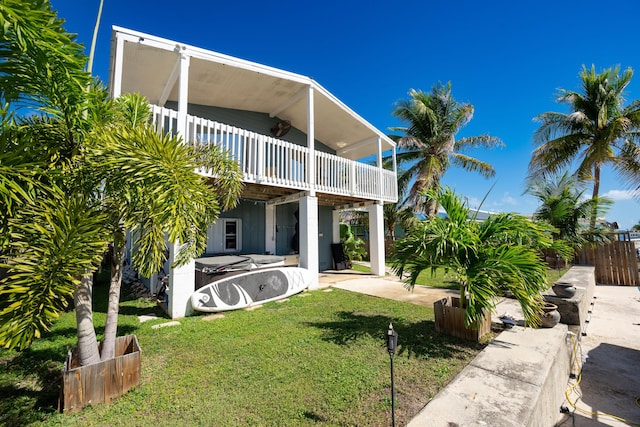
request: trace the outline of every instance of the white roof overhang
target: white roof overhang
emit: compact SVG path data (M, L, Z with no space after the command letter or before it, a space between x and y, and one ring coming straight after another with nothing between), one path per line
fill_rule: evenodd
M122 38L122 75L120 93L137 92L145 96L152 104L163 105L167 101L178 101L180 61L181 54L190 57L188 103L265 113L283 120L289 120L294 127L307 134L307 95L309 87L313 88L314 108L314 138L333 149L341 156L351 159L360 159L377 153L377 137L381 138L383 151L396 147L394 142L348 107L311 78L199 48L115 26L113 28L110 86L113 87L116 41Z

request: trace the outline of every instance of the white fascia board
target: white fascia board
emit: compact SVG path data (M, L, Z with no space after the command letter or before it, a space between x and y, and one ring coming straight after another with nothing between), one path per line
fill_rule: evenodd
M394 148L396 145L396 143L366 120L359 115L318 83L314 81L314 88L337 106L341 108L366 127L376 134L376 135L381 137L382 139L389 147Z
M116 26L113 26L113 31L128 35L127 41L136 42L161 49L173 51L180 50L182 53L195 58L231 66L272 76L308 85L313 85L313 80L307 77L264 65L244 60L223 54L181 43Z
M336 151L336 154L341 156L349 152L376 142L377 140L377 136L372 136L365 139L351 144L343 148Z
M125 40L135 42L165 50L174 51L182 51L182 53L192 57L260 73L310 86L337 106L342 109L367 128L380 137L389 147L393 148L396 146L395 142L385 135L310 77L308 77L261 64L200 48L140 32L113 25L111 31L124 35Z

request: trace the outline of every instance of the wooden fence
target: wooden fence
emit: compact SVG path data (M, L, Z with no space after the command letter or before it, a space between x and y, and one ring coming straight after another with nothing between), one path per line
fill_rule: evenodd
M591 265L595 266L595 275L596 283L602 284L636 286L640 286L639 265L635 246L633 241L630 241L628 232L613 234L612 242L593 248L585 248L576 253L574 263L580 265Z

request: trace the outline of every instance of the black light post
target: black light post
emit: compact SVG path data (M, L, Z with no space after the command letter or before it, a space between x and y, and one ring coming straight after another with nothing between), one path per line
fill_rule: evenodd
M391 368L391 405L392 427L395 427L395 403L394 380L394 356L396 351L398 335L394 329L391 322L387 331L386 338L387 349L390 356Z

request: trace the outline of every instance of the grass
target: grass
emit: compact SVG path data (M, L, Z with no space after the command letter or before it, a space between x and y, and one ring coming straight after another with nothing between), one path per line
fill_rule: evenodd
M420 273L416 281L415 285L457 290L459 289L459 284L455 281L455 277L451 272L446 273L444 269L438 269L433 276L430 271L426 270ZM568 269L568 268L561 269L547 269L547 280L550 286L562 276ZM352 269L356 271L367 273L371 272L370 267L353 263Z
M74 312L65 313L50 332L23 352L0 350L0 425L182 425L231 426L248 425L271 426L293 425L360 426L384 426L390 423L390 393L389 358L384 343L384 334L390 321L399 334L399 348L395 359L396 419L399 425L405 424L482 349L482 345L469 343L435 333L432 308L382 299L335 289L331 292L315 291L300 294L283 303L269 303L259 310L227 312L222 319L204 321L202 316L180 319L180 326L152 329L152 325L165 322L163 318L139 324L138 315L161 312L150 301L135 298L123 288L118 335L136 334L142 349L142 381L138 388L109 404L86 407L80 414L67 416L56 413L60 371L68 349L76 345ZM100 285L94 291L95 325L104 325L106 306L106 286Z

